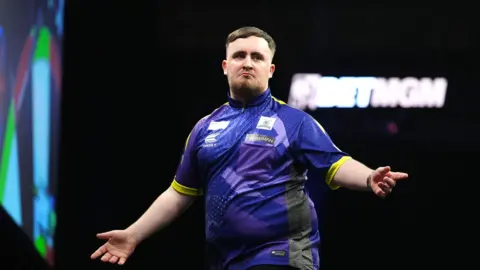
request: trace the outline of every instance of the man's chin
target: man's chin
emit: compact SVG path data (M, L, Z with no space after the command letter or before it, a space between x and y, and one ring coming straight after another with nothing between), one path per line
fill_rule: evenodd
M249 83L237 83L239 84L235 84L231 85L231 88L232 92L236 94L236 96L242 97L248 99L258 95L262 93L264 89L261 89L256 85Z
M231 88L234 89L242 90L247 91L257 91L255 90L259 88L251 79L242 79L232 84Z
M255 92L257 87L249 83L240 83L232 85L232 90L238 93L244 92L246 93L250 93Z

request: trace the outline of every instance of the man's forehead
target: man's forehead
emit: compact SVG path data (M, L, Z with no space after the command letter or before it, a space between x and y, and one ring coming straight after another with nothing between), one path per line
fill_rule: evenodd
M268 43L265 39L253 36L246 38L240 38L234 41L229 44L227 50L229 53L233 53L238 51L251 52L257 52L265 54L270 53L270 49Z

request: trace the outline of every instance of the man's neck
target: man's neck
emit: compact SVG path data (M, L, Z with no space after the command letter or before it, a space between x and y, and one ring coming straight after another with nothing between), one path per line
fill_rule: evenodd
M251 101L257 97L263 94L266 90L267 89L260 91L254 91L250 89L242 89L234 90L230 89L230 97L235 100L240 102L244 105L248 104Z

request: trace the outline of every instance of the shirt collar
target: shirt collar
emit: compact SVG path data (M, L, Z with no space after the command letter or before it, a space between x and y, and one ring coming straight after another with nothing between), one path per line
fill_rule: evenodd
M251 100L244 106L242 102L233 99L230 95L230 93L228 93L228 102L231 107L239 108L248 107L253 107L258 106L269 100L271 97L271 93L270 88L267 88L262 94L256 97Z

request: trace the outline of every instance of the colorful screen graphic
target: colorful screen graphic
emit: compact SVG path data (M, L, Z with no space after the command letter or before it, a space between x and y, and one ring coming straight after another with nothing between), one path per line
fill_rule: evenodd
M37 250L49 263L53 265L53 238L56 224L55 205L59 133L61 83L62 72L61 68L64 0L0 0L0 204L17 224L31 239Z

